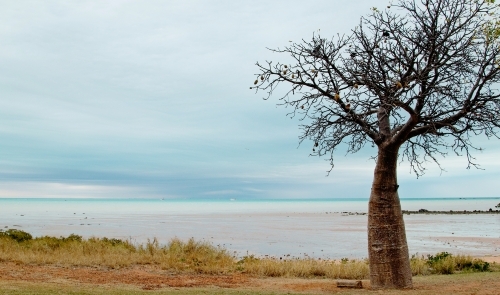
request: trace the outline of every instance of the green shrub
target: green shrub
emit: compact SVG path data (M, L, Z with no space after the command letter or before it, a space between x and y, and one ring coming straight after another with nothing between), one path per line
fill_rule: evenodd
M249 255L242 257L243 258L238 261L237 260L237 264L252 263L258 262L260 259L255 257L254 255Z
M113 238L109 239L105 237L99 240L103 241L101 242L107 243L113 246L125 246L129 243L126 241L124 241L120 239Z
M451 274L456 271L475 272L482 272L489 271L490 267L489 263L479 259L474 259L470 256L462 255L453 256L453 255L447 252L442 252L433 256L428 254L427 263L429 265L431 273L442 274Z
M440 261L444 260L448 257L449 257L453 256L449 253L447 252L440 252L435 255L436 256L428 255L428 259L427 257L428 262L431 266L434 264L439 262Z
M21 230L14 229L10 229L6 231L1 231L0 229L0 237L3 236L8 237L18 242L29 241L27 240L32 240L32 235L28 233Z
M72 241L81 242L82 240L82 236L74 234L70 234L67 238L61 237L64 241Z
M462 271L482 272L489 271L490 269L490 264L487 262L483 261L479 259L475 259L471 258L473 257L460 255L455 257L456 267L457 270Z

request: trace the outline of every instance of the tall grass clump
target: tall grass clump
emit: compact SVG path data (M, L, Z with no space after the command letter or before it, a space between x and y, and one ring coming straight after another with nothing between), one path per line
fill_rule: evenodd
M166 246L160 246L157 240L150 241L144 246L139 246L139 251L146 253L164 269L170 269L178 271L192 271L197 273L216 274L227 273L232 270L234 262L234 257L229 254L225 249L214 246L208 242L196 241L192 238L185 242L177 238L173 238Z

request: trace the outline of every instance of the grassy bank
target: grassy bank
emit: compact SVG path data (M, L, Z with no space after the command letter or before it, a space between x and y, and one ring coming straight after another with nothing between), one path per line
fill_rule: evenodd
M306 258L281 257L277 258L259 258L252 256L237 258L224 249L205 242L196 241L192 239L185 241L173 239L166 245L160 245L155 238L144 244L132 244L131 242L117 239L99 238L84 239L80 236L74 235L59 238L46 236L33 238L29 233L17 230L0 231L0 261L24 264L50 264L62 266L96 266L114 269L138 265L151 265L163 270L173 273L186 273L215 275L239 273L265 277L329 278L336 279L367 279L369 275L368 264L366 260L354 260L328 261ZM475 272L498 271L498 264L491 265L481 260L462 255L454 255L444 252L429 257L417 256L412 257L411 262L413 275L448 274L459 272Z

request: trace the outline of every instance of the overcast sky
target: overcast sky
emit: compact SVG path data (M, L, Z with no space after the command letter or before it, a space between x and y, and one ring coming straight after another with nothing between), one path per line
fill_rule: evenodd
M298 148L299 120L286 118L287 109L276 106L278 99L262 100L263 94L251 91L257 61L278 60L282 57L267 50L312 37L318 30L325 37L349 32L373 6L384 8L389 1L371 0L347 1L259 1L18 1L0 2L0 197L140 197L183 198L299 198L368 197L375 163L368 158L376 151L368 149L358 154L345 156L343 149L336 154L336 166L328 177L329 164L326 158L309 157L312 143L306 141ZM499 169L499 142L479 138L475 141L487 149L476 157L485 170L468 169L465 158L451 156L442 161L447 172L441 174L435 165L428 164L429 172L418 180L403 163L399 171L400 197L497 197Z

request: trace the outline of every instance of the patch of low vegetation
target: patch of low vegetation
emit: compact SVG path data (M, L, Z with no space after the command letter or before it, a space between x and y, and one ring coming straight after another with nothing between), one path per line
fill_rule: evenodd
M411 258L412 275L444 274L452 274L458 272L484 272L499 270L495 264L495 268L491 268L489 263L482 260L474 258L468 255L457 255L455 256L447 252L442 252L435 255L428 255L426 259L423 256L419 257L415 255Z
M95 266L113 268L118 268L136 265L153 265L165 270L177 273L221 274L229 274L237 272L252 275L267 277L291 277L308 278L319 277L337 279L367 279L369 275L368 260L350 260L345 258L338 261L291 257L261 258L252 255L239 258L232 255L225 249L214 246L208 242L196 241L192 238L187 241L173 239L166 245L160 245L156 239L150 240L146 243L136 245L126 240L93 237L86 240L78 235L72 234L67 237L51 237L47 236L35 237L21 230L11 229L5 231L0 230L0 261L7 261L28 264L53 264L65 266ZM460 272L473 272L500 271L499 267L495 264L491 265L484 261L463 255L453 255L445 252L425 257L414 255L411 260L412 275L449 274Z
M16 241L19 242L27 241L32 239L32 235L26 232L20 230L14 229L10 229L6 231L4 231L0 230L0 237L6 237Z

